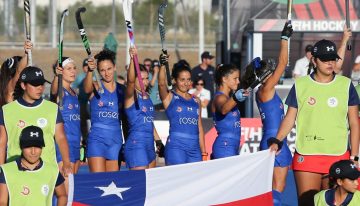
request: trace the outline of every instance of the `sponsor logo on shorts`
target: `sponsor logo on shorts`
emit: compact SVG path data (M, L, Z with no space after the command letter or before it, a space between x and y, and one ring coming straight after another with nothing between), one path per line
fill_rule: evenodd
M47 196L49 193L49 186L45 184L45 185L42 186L41 191L44 196Z
M317 104L316 103L316 99L313 97L309 97L309 98L307 103L312 106L313 105Z
M337 107L338 103L338 101L336 97L330 97L327 102L328 106L333 108L336 107Z
M23 120L19 120L18 124L17 122L17 127L21 128L21 129L25 127L26 125L25 121Z
M22 195L26 196L30 194L30 190L28 186L23 186L23 190L21 192Z
M37 121L37 125L41 128L42 128L46 127L48 122L47 119L43 118L39 118Z
M300 155L299 157L298 155L297 162L300 163L304 162L304 157Z

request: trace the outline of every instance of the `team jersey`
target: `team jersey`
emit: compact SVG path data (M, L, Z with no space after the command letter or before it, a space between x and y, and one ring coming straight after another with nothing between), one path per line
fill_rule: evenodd
M199 114L199 104L194 96L190 100L185 99L179 95L172 91L173 97L167 109L166 108L166 113L170 123L170 133L178 133L195 136L198 138L199 132L198 124Z
M220 136L228 136L235 137L239 139L240 139L241 133L241 132L240 112L236 106L235 105L235 107L231 109L231 111L224 115L220 114L222 113L216 112L213 115L213 117L214 125L217 131L219 137ZM216 96L224 93L217 91L214 96Z
M137 101L134 101L134 104L129 107L130 108L125 109L125 113L127 116L130 129L129 133L136 132L147 132L151 134L153 133L154 125L153 127L153 122L155 114L153 104L150 98L144 99L142 98L141 94L137 94Z
M95 94L90 100L91 116L91 120L92 124L89 136L89 140L93 138L100 138L101 142L106 136L106 139L110 139L114 142L118 143L122 142L121 129L121 117L124 99L124 90L119 83L116 83L116 89L112 92L108 91L103 85L104 93L100 94L100 93ZM115 132L118 135L114 135Z
M64 121L64 128L67 138L69 142L77 142L80 144L81 133L80 126L80 108L78 99L77 95L73 95L64 88L63 91L64 95L63 100L63 108L61 111L62 116Z
M262 128L263 132L263 138L271 137L275 137L276 134L284 117L284 106L281 99L280 98L276 92L275 93L272 99L266 102L262 102L259 100L258 93L256 93L256 101L260 114L263 126Z
M335 194L334 190L328 189L330 190L323 190L317 193L314 197L314 205L317 206L330 206L334 205L334 202ZM351 194L349 193L345 199L343 203L341 203L341 205L352 206L356 206L360 205L360 193L359 191L355 191L355 193ZM340 203L337 203L337 205L340 205Z

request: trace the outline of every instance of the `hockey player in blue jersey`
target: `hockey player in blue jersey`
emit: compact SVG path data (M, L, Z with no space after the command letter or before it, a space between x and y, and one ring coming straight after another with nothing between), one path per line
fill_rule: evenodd
M201 118L201 107L199 99L191 96L188 92L192 84L191 77L191 70L186 64L180 63L175 64L172 71L172 76L174 83L174 89L170 91L168 90L167 85L165 69L165 65L168 60L168 56L162 54L160 57L160 62L161 66L159 74L159 79L158 81L160 96L168 118L170 123L170 127L169 136L165 148L165 161L166 165L171 165L202 161L202 157L207 156L204 139L204 133Z
M147 169L155 166L155 158L156 156L154 146L154 139L156 139L156 144L160 150L164 147L155 129L153 121L155 114L154 106L150 98L148 93L143 97L140 90L140 85L137 77L135 77L135 68L133 58L133 56L137 54L136 48L130 48L130 55L131 59L127 75L127 86L125 94L125 105L124 103L125 112L129 125L129 135L126 141L124 150L126 163L131 170L136 170ZM140 67L142 81L147 92L149 91L149 72L143 65L139 65Z
M63 84L62 92L63 104L60 110L62 116L64 121L64 128L66 136L69 146L69 154L72 167L73 171L72 171L75 175L79 169L80 163L80 141L81 137L80 122L80 111L78 99L76 92L70 87L71 83L75 81L76 75L76 66L74 60L68 57L63 57L62 62L62 67L55 68L55 75L51 85L51 98L54 102L58 102L59 98L58 89L58 75L62 73L62 86ZM62 157L59 150L58 146L56 144L56 154L57 160L61 168L62 162Z
M276 66L270 61L258 61L261 59L255 59L247 66L245 74L242 81L244 84L244 88L248 87L260 75L268 71L274 71L273 74L266 78L256 93L256 102L260 113L263 126L263 134L260 146L261 151L269 148L269 144L274 140L270 137L276 136L277 132L284 117L284 106L280 97L276 92L275 87L277 84L286 68L288 61L288 40L291 36L293 32L291 24L288 21L285 25L281 34L281 41L279 59L275 70L272 69ZM284 139L282 148L276 156L275 161L273 177L273 196L274 206L281 206L281 193L284 191L288 169L292 161L292 156L285 139Z
M121 124L124 100L124 87L114 80L114 75L116 70L115 61L115 54L108 50L102 50L93 58L89 58L88 61L89 70L84 81L84 89L86 93L90 94L91 123L91 127L87 142L87 156L89 163L90 172L98 172L119 171L118 157L123 142ZM97 82L93 82L93 72L96 68L99 72L102 79ZM99 88L100 83L103 88L103 93Z
M213 118L215 127L218 135L212 147L211 159L215 159L238 155L239 151L241 132L240 116L240 112L237 107L237 103L245 100L248 93L242 89L238 89L239 85L240 71L236 66L229 64L222 64L217 67L215 74L215 81L217 88L212 105Z

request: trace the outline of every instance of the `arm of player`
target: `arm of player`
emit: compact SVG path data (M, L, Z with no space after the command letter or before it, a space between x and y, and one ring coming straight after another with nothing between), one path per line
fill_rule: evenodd
M4 164L6 161L6 156L7 140L7 135L6 130L4 126L5 125L0 125L0 165Z
M54 78L51 84L51 90L50 88L51 94L51 95L55 97L56 99L56 104L58 100L58 75L61 74L62 74L63 68L62 68L58 66L57 66L54 72L55 74L54 73Z
M0 206L8 206L8 198L9 194L8 192L7 185L5 184L0 184Z
M91 94L90 99L91 97L94 89L93 78L93 73L96 68L96 63L94 58L93 57L89 57L91 58L88 58L88 68L89 68L87 73L86 74L84 81L84 89L85 93L90 94ZM96 87L95 89L97 89Z
M292 107L288 107L288 109L285 117L282 121L279 129L277 133L276 137L279 141L283 141L283 140L289 133L293 127L294 126L297 114L297 108ZM273 144L269 146L269 147L271 151L276 151L279 149L277 144Z
M201 105L200 100L198 97L197 99L199 103L199 112L198 123L199 135L199 139L200 149L203 156L203 161L206 153L206 157L207 155L205 143L205 136L202 122L201 113Z
M57 206L65 206L67 205L67 201L68 197L66 193L65 184L66 183L63 183L59 185L55 188L55 194L57 198Z
M32 42L30 40L26 40L24 44L24 54L21 59L16 69L16 71L14 77L10 80L7 88L8 92L8 93L12 93L14 90L17 82L19 78L21 72L27 67L28 61L28 51L31 51L33 46Z
M351 29L349 28L347 28L346 24L344 24L344 28L343 35L340 45L337 52L340 58L336 63L335 69L335 73L337 73L341 72L343 63L344 61L346 51L347 43L350 38L352 35Z
M166 72L165 64L168 62L168 57L170 57L163 54L161 54L159 60L161 65L159 73L158 82L159 94L163 104L163 105L166 110L171 101L172 95L169 91L167 87Z
M125 108L129 108L134 102L135 84L136 77L135 76L135 69L133 56L137 55L137 49L134 47L129 49L130 61L130 63L127 74L127 84L125 96Z
M359 154L359 137L360 133L359 132L358 113L358 105L354 105L356 106L349 106L348 111L348 119L350 130L350 138L351 152L351 156L358 156Z
M67 175L72 172L72 169L70 161L69 152L69 147L65 133L64 128L64 124L62 123L58 123L56 124L55 133L55 140L59 147L60 152L63 160L63 166L62 171L61 171L63 176L65 177L69 176Z

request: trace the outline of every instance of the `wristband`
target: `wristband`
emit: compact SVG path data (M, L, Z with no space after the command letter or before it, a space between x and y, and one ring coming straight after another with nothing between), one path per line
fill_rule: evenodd
M272 144L277 144L278 146L278 150L280 150L282 148L283 142L278 139L274 137L272 137L268 139L267 142L269 148Z
M350 160L356 161L356 163L359 159L359 157L357 156L350 156Z
M284 40L288 41L289 37L285 36L281 36L281 39Z
M202 155L203 156L208 156L208 153L207 152L203 152Z

